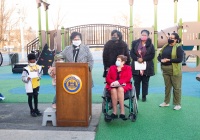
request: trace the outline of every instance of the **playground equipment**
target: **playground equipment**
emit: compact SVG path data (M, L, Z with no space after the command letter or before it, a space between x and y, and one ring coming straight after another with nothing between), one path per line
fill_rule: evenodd
M183 71L200 71L200 65L194 68L188 67L186 63L187 59L191 56L196 56L200 57L200 52L199 48L200 42L200 32L198 27L200 27L200 4L199 0L197 0L198 4L198 22L183 22L183 24L181 19L177 24L177 8L178 0L174 0L174 22L177 26L170 27L160 31L159 33L157 30L157 7L159 3L158 0L153 0L154 4L154 26L145 28L133 28L133 17L132 13L134 4L134 0L129 0L130 10L130 25L129 27L117 25L105 24L92 24L76 26L68 28L61 27L61 30L57 30L49 31L48 26L48 8L49 4L45 2L41 1L37 1L38 15L39 37L27 45L27 53L37 50L41 53L46 43L49 46L50 50L55 50L54 54L63 50L65 46L70 45L70 41L69 36L73 31L79 31L83 36L83 43L91 46L96 48L103 47L105 43L110 39L110 34L112 30L116 29L122 32L123 36L123 40L131 46L132 40L140 38L140 33L142 29L146 29L150 31L150 37L154 43L155 48L156 52L156 57L158 52L158 48L160 48L167 43L168 37L173 32L179 33L179 35L182 39L182 44L185 51L185 58L183 62L184 66L183 67ZM45 7L46 19L46 31L41 31L41 13L40 9L42 3ZM48 68L50 63L40 63L43 67ZM39 61L47 59L40 55L38 56L42 58L38 58ZM157 64L157 57L154 58L154 63ZM196 51L193 50L194 46L198 46ZM155 65L155 72L157 72L157 65ZM197 66L199 63L199 59L197 59ZM44 62L52 61L50 59ZM194 30L193 27L197 27Z

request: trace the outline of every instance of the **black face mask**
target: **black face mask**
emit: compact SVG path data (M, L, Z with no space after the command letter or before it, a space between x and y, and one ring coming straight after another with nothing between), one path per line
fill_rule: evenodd
M112 37L112 41L115 41L113 42L118 41L118 38L116 37Z
M168 44L170 44L174 43L174 40L170 39L168 39Z

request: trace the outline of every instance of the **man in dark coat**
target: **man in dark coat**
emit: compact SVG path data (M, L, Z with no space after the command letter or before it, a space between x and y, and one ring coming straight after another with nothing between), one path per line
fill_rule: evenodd
M123 55L127 56L127 60L126 65L130 65L130 56L128 46L122 39L122 34L121 32L117 30L113 30L111 33L111 35L112 39L107 42L104 46L103 54L103 58L104 70L103 77L106 77L108 70L110 66L115 65L116 59L118 55Z

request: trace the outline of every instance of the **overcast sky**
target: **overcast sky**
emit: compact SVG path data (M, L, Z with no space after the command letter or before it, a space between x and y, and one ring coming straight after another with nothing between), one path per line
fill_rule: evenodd
M46 0L50 4L49 9L49 29L53 28L52 20L55 19L59 7L62 11L61 18L64 14L66 15L63 21L63 25L61 26L67 27L86 24L100 23L115 24L114 18L123 13L129 16L129 0ZM154 9L153 0L134 0L133 11L133 17L139 19L142 27L149 27L153 26L154 22ZM158 31L162 29L167 28L174 25L174 13L173 15L174 9L174 0L158 0ZM182 18L184 23L186 21L197 21L197 0L179 0L178 5L178 19ZM37 29L38 24L36 0L16 0L16 3L18 3L22 6L27 8L27 16L26 23L34 29ZM41 8L42 14L42 29L45 30L45 15L43 7Z

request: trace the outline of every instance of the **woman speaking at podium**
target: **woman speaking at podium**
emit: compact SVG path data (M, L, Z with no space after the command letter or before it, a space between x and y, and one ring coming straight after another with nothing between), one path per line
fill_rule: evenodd
M92 70L94 61L93 58L93 57L88 45L86 45L82 44L82 37L81 33L77 32L72 32L70 36L70 40L72 44L72 45L64 47L66 48L60 53L64 58L66 63L67 62L76 62L74 63L78 62L87 63L88 61L90 70Z

